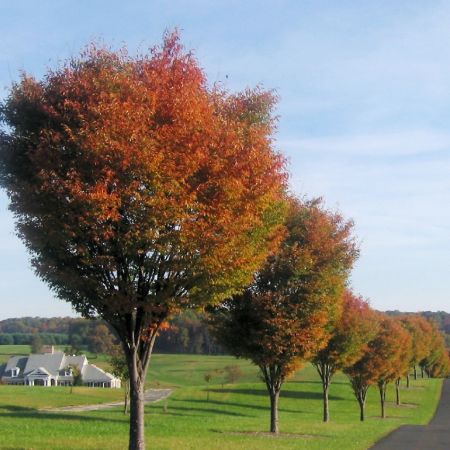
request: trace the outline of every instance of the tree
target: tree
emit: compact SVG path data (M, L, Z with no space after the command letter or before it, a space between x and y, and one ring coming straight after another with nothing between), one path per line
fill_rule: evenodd
M380 394L381 416L385 418L385 400L387 384L397 378L403 364L401 360L403 357L407 361L410 356L408 351L404 352L411 343L409 335L400 324L384 314L379 313L379 328L377 334L368 344L362 357L352 365L344 368L344 372L348 375L356 398L360 407L360 420L364 422L365 416L365 405L368 388L372 385L378 385Z
M144 428L143 389L152 350L159 327L173 312L188 306L199 306L218 301L243 289L276 243L281 217L280 206L286 183L285 161L272 147L274 94L260 89L249 90L232 95L217 87L208 87L206 77L191 52L185 51L176 33L166 35L162 46L134 58L124 50L118 52L93 46L39 80L24 74L1 107L1 118L6 126L0 137L0 182L7 192L19 235L30 250L35 271L61 299L71 302L76 311L87 317L100 316L112 326L121 342L129 365L131 393L130 418L130 449L144 449Z
M386 390L389 382L396 381L408 370L412 352L412 337L404 328L401 323L397 320L386 317L381 323L381 330L377 337L370 345L371 353L369 360L371 364L371 370L376 376L378 386L380 395L381 413L382 418L386 417L385 410ZM397 403L399 403L399 392L397 383Z
M31 353L35 354L40 353L42 352L43 344L43 342L41 336L38 334L34 334L32 338L31 345Z
M431 343L432 328L430 322L424 317L419 314L407 314L400 317L401 322L411 336L412 340L411 357L410 366L414 371L414 379L417 380L417 367L426 356ZM409 370L406 377L406 384L409 388Z
M111 357L109 361L111 366L113 375L114 375L120 379L123 385L124 393L124 414L128 414L128 410L130 391L130 382L129 371L127 361L123 354L116 354Z
M236 365L229 365L224 368L224 371L225 375L224 379L226 383L230 384L234 384L238 382L240 378L242 378L243 374L241 369L240 366Z
M103 323L92 323L89 329L87 337L88 343L88 350L94 353L99 354L108 354L110 355L116 353L116 349L117 343L114 342L114 337L108 327Z
M270 432L279 433L278 403L281 389L287 377L299 367L301 358L306 358L321 348L329 337L325 327L329 318L340 310L341 297L349 271L358 253L351 232L353 223L345 221L340 215L325 210L319 200L301 202L291 198L285 224L286 228L285 237L278 251L269 257L264 267L256 273L254 281L244 292L228 300L215 310L212 319L213 331L221 344L236 356L250 359L259 367L270 397Z
M435 375L439 373L438 366L442 365L442 363L445 368L445 362L447 354L447 350L445 344L445 340L443 335L438 328L436 324L430 322L431 330L430 339L430 343L426 356L419 362L420 368L421 366L422 378L425 370L429 377L433 372Z
M403 325L410 334L412 339L412 348L410 366L414 372L414 379L417 379L417 367L426 356L428 353L429 348L431 344L432 328L430 322L422 316L418 314L409 314L399 317L403 324ZM410 381L409 370L407 376L407 387L409 387Z
M362 355L369 341L373 339L378 331L378 322L376 314L370 307L368 302L357 296L347 289L344 294L343 301L342 313L338 320L334 324L331 337L326 346L317 353L311 361L316 368L322 381L323 395L323 422L329 422L329 408L328 393L330 384L333 376L337 370L342 369L355 363Z

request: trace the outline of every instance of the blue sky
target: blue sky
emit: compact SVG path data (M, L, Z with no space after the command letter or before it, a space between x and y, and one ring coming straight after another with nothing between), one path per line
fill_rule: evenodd
M43 1L22 0L13 5L9 2L1 2L2 29L0 43L0 98L4 98L11 83L23 69L41 78L47 68L78 52L88 41L101 39L116 47L126 44L132 51L143 50L159 42L165 29L181 28L184 45L194 49L211 82L221 81L232 91L259 84L276 89L280 97L278 112L280 119L276 146L289 157L292 190L300 195L323 196L329 208L339 208L346 217L354 218L362 253L351 278L354 289L371 300L373 306L380 309L421 310L450 310L448 280L450 276L450 60L450 3L442 1L279 1L188 0L156 1L103 1L99 0ZM13 223L5 195L0 193L0 319L28 315L48 316L73 314L69 305L53 297L46 287L32 272L24 247L14 234Z

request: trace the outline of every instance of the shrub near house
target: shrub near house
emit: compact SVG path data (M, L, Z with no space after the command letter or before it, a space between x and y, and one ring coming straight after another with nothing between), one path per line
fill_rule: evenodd
M88 363L86 356L82 355L77 356L73 355L66 355L62 352L55 352L52 346L47 353L35 354L31 354L28 356L13 356L9 359L1 379L3 383L19 385L42 386L71 386L75 383L76 372L80 372L83 385L95 387L120 388L121 384L120 379L117 378L94 365Z

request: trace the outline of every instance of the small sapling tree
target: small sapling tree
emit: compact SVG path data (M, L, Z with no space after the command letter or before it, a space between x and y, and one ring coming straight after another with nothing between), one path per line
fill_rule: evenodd
M129 410L130 382L129 371L128 364L125 355L121 354L118 352L113 356L109 360L111 367L112 373L121 380L122 386L124 390L124 414L128 414Z

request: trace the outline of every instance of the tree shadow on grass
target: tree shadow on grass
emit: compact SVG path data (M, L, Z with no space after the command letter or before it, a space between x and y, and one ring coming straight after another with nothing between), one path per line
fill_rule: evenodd
M273 439L298 439L325 438L333 437L323 434L317 434L315 433L309 434L286 432L288 433L281 432L277 434L265 431L245 431L241 430L237 431L227 430L227 431L215 429L209 429L210 432L215 433L221 434L249 436L265 437Z
M39 411L33 408L19 406L9 405L0 409L0 417L8 417L20 420L21 419L55 420L72 421L99 422L105 422L126 423L122 420L108 418L104 418L96 416L91 417L86 415L72 414L62 414L59 412L47 412Z
M318 380L289 380L288 379L287 384L315 384L322 385L322 381ZM330 385L350 385L349 381L345 380L336 380L336 382L333 378Z
M180 402L195 403L199 404L207 405L211 404L219 406L245 408L257 410L270 411L269 404L266 406L247 404L239 403L224 401L220 401L212 399L208 400L191 400L193 399L186 400L176 399L172 399L172 401ZM283 408L279 408L279 412L294 413L300 413L305 412L297 409L295 410L291 410Z
M280 394L280 398L302 399L313 400L321 400L323 397L321 392L299 391L294 391L282 390ZM210 392L215 393L227 394L228 393L250 395L264 396L268 396L267 390L263 389L243 389L237 388L233 389L227 388L222 389L210 389ZM344 398L339 396L331 395L329 397L330 400L343 400Z
M179 411L194 412L198 412L206 414L214 414L230 416L241 417L252 417L250 415L235 412L218 409L208 408L197 408L178 406L174 406L171 404L168 409L171 411ZM184 414L187 415L192 415L190 414ZM196 416L199 414L195 414ZM190 403L192 402L188 401ZM178 413L180 415L182 414Z

